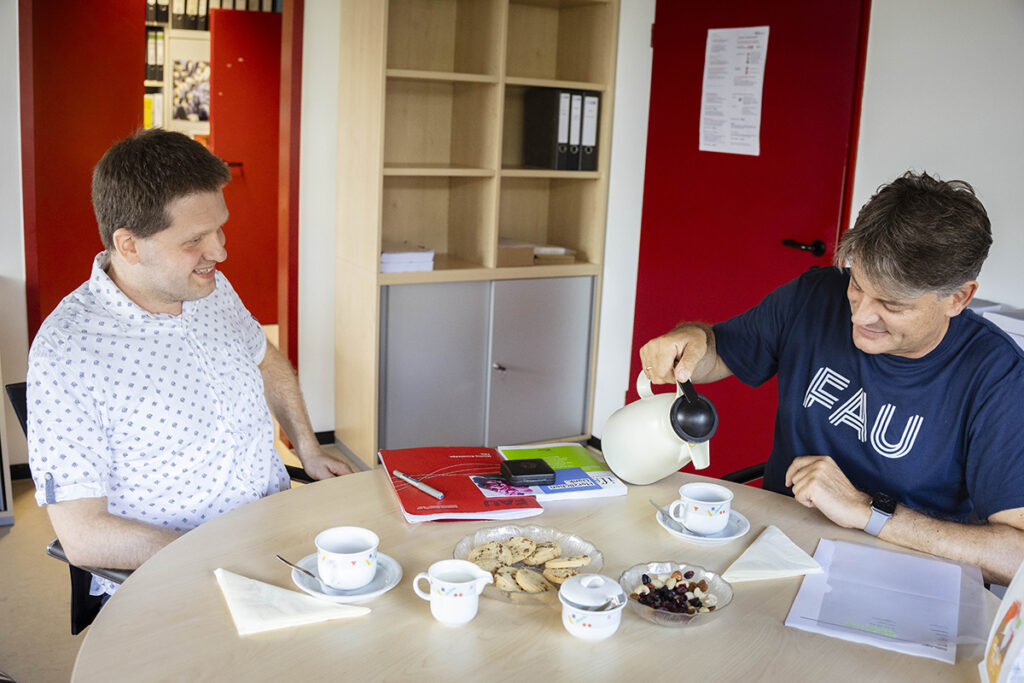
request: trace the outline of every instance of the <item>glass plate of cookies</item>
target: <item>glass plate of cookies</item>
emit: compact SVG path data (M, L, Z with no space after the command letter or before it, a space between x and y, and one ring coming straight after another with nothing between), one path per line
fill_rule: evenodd
M557 594L561 583L572 576L584 573L598 573L603 565L603 555L593 544L578 536L552 528L535 526L502 525L482 529L461 539L453 551L453 558L472 561L494 575L494 584L485 586L483 594L506 602L533 604L558 604Z

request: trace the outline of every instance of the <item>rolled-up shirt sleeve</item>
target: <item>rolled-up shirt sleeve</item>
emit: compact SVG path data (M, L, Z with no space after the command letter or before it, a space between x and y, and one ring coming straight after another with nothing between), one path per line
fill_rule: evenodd
M30 469L36 486L36 501L41 505L68 500L106 496L106 481L109 468L109 446L100 407L91 393L86 369L66 360L60 360L60 356L49 340L37 338L33 345L27 380L28 440Z

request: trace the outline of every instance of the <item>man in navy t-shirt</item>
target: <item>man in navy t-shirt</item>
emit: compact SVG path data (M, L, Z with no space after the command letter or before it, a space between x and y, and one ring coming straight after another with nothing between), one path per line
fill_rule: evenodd
M979 565L989 581L1007 584L1024 558L1024 442L1018 417L1024 390L1024 352L996 326L965 308L978 289L977 277L992 240L986 211L968 184L909 173L883 188L862 208L854 227L843 236L835 260L845 267L813 269L769 294L757 307L715 326L688 322L646 344L639 352L646 372L655 382L712 382L731 375L754 387L777 376L779 399L772 452L765 468L764 488L793 495L801 504L819 509L839 526L861 529L899 545Z

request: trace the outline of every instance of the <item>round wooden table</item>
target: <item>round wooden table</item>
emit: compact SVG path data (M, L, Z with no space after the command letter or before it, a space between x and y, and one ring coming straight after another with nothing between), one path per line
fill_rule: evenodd
M956 666L788 628L783 624L802 580L795 578L735 584L734 601L715 620L696 628L659 627L625 610L619 631L606 641L588 642L571 637L562 626L559 605L515 605L482 596L477 617L464 627L450 628L433 621L427 604L411 590L412 578L436 560L448 558L462 536L499 522L405 522L384 471L379 469L303 486L240 507L193 530L158 553L127 580L86 632L71 680L78 682L144 681L385 680L597 680L812 681L852 677L867 681L976 681L980 651L959 654ZM720 573L770 524L774 524L812 555L820 538L892 547L859 531L842 529L788 497L722 481L735 492L734 507L751 521L746 536L721 546L695 546L673 537L658 525L648 497L667 505L683 482L704 478L680 473L651 486L630 486L627 496L547 503L543 515L510 522L551 527L575 533L595 544L604 554L603 574L615 578L635 563L663 560L692 563ZM368 603L370 615L239 637L213 573L218 567L295 591L289 571L274 554L297 560L312 552L316 532L337 524L371 527L381 538L381 550L401 563L404 574L398 586ZM986 592L989 619L998 601Z

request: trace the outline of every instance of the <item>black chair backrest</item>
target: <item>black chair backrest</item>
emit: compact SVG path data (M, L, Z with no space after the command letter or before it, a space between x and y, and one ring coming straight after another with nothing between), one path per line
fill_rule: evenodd
M27 436L27 413L26 382L20 382L5 385L6 391L23 430Z

